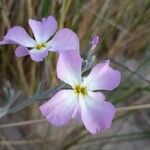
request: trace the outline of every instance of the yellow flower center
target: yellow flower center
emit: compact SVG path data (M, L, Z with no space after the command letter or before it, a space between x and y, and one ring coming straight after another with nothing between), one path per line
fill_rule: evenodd
M83 86L79 85L76 85L74 88L75 95L76 94L80 95L79 94L86 96L84 95L87 95L87 88Z
M39 43L41 44L37 44L35 48L38 50L40 50L45 47L46 47L46 44L44 43Z

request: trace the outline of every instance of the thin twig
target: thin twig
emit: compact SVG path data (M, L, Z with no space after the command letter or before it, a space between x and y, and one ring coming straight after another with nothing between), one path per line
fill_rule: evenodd
M43 119L39 119L24 121L18 122L6 124L0 125L0 129L5 128L14 127L21 126L34 124L38 123L42 123L46 121L46 119L45 119L41 118Z
M130 111L134 111L144 109L150 109L150 104L144 104L142 105L130 106L117 108L117 112L123 112Z
M5 124L0 125L0 129L5 128L14 127L28 125L39 123L42 123L46 121L46 119L34 119L36 120L31 120L27 121L17 122L13 123ZM142 104L144 105L129 106L125 107L121 107L117 108L117 113L131 111L133 111L145 109L150 109L150 104Z
M115 137L111 136L107 136L100 138L101 142L102 140L104 144L106 141L106 144L108 140L113 138L113 140L109 142L115 142L131 139L131 140L133 139L137 139L141 137L144 138L149 138L150 136L149 132L147 133L141 132L143 133L138 133L122 134L118 135ZM27 145L34 144L39 144L49 142L55 142L53 141L52 141L51 137L49 137L45 139L40 138L27 140L8 140L10 141L6 140L0 141L0 145L7 145L8 141L11 145L20 145L29 144ZM98 143L99 145L100 140L99 142L99 138L97 142L97 138L96 140L95 138L94 143ZM87 143L89 143L89 140L88 142L84 141L80 144L84 144L85 143L87 147ZM75 145L78 146L83 146L81 145Z
M7 145L8 143L8 142L12 145L26 145L35 144L39 144L49 142L52 140L49 138L45 139L39 138L35 139L27 140L9 140L11 141L6 140L0 141L0 145Z
M16 150L14 148L4 136L0 131L0 136L3 141L5 141L5 146L7 146L8 150ZM3 147L0 148L3 149ZM2 146L4 146L3 144Z

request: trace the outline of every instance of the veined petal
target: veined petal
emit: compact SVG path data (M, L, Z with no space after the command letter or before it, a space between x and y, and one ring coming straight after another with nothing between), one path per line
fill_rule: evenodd
M46 18L41 19L43 20L42 21L38 21L31 19L29 19L29 24L34 34L34 36L37 42L45 42L56 32L57 26L57 22L55 18L51 16L50 16Z
M87 85L88 89L91 90L112 90L116 88L119 84L121 79L121 75L119 71L112 69L109 65L109 61L105 61L107 62L100 63L95 66L90 73L85 79L84 77L84 84Z
M75 119L80 122L82 121L81 114L80 105L79 102L76 106L72 115L72 118Z
M69 122L76 106L78 102L78 97L74 94L72 90L61 90L55 95L47 102L41 106L40 107L41 112L43 115L48 121L50 123L53 125L60 126L62 126Z
M18 46L15 52L16 56L19 57L25 56L29 55L29 51L26 47L20 46Z
M10 40L8 40L4 38L2 39L4 40L0 41L0 45L15 44L17 44L17 43Z
M8 31L5 37L4 38L4 42L5 40L7 45L9 41L11 44L14 42L14 44L18 44L26 47L34 47L36 43L27 33L24 29L24 28L17 26L15 27L14 27L8 30Z
M79 39L77 35L71 30L66 28L62 28L64 29L59 30L55 35L53 39L48 42L48 44L50 48L49 50L52 51L68 51L72 50L70 51L76 50L74 51L79 51Z
M100 92L88 92L88 95L94 99L95 101L95 99L99 101L100 102L104 102L105 100L105 99L104 95ZM76 107L72 116L72 118L77 120L78 121L82 121L81 114L81 110L79 102L78 105Z
M81 111L82 120L84 124L88 131L92 133L93 134L95 134L104 130L105 129L110 128L112 121L113 118L115 114L116 109L115 108L112 104L101 99L105 98L103 96L102 94L101 98L99 93L99 99L94 99L95 97L88 96L84 97L80 97L79 99L80 103Z
M33 60L37 62L43 61L44 58L48 55L48 51L47 48L42 48L44 49L36 50L38 49L33 49L29 51L29 53L32 59Z
M103 93L99 92L88 92L89 97L90 97L96 101L97 100L99 102L104 102L105 101L105 97Z
M72 86L74 86L80 83L81 83L81 75L82 59L78 51L70 51L66 52L61 52L58 59L57 64L57 74L58 78L71 85Z

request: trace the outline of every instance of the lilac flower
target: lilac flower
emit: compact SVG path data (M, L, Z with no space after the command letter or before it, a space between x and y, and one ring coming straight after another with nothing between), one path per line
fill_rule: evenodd
M57 72L58 78L69 84L73 88L69 89L65 89L61 90L55 95L47 102L40 107L41 112L46 119L53 125L58 126L62 126L69 122L71 118L82 121L86 128L93 134L95 134L107 128L110 128L116 110L114 106L110 103L105 101L105 96L98 90L106 90L110 91L114 89L119 85L121 77L120 72L111 68L109 65L109 60L98 64L93 68L88 76L83 78L81 77L81 73L82 59L77 51L71 51L67 53L60 53L58 60L57 68Z
M33 32L35 39L35 40L30 37L22 27L18 26L12 27L14 28L9 29L6 35L0 43L0 45L11 44L17 44L19 45L16 50L15 53L17 57L21 57L23 56L30 55L32 59L33 60L38 62L43 60L48 54L48 51L62 51L75 50L79 50L79 40L76 34L72 31L70 29L64 28L60 30L54 35L54 34L56 32L57 26L57 22L54 17L50 16L46 18L44 18L40 21L32 20L34 19L29 19L29 25L31 28ZM51 39L50 39L53 35L55 36Z

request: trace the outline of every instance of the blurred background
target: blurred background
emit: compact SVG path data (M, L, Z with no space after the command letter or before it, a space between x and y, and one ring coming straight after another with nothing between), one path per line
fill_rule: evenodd
M96 34L100 36L101 40L95 51L96 59L97 62L107 58L111 59L111 65L122 72L122 80L120 85L117 89L110 93L106 93L107 97L116 107L123 106L129 106L150 103L150 40L150 0L60 0L0 0L0 40L3 37L8 29L13 26L19 25L23 27L32 35L28 25L28 18L40 19L51 15L57 18L59 28L66 27L70 28L77 33L80 39L80 49L83 56L89 51L88 47L91 37ZM76 150L80 149L87 150L150 150L150 110L143 110L121 113L117 114L112 126L112 128L100 134L92 135L85 130L82 124L72 121L66 126L61 128L53 127L46 122L41 120L30 124L34 120L42 118L38 108L41 102L37 101L27 100L31 95L55 87L59 81L56 76L55 70L57 58L57 54L51 52L45 62L38 63L34 63L29 56L22 58L14 57L15 46L0 46L0 112L5 108L9 109L24 101L23 105L19 106L20 111L15 112L4 115L1 113L0 124L0 150ZM15 122L23 122L19 125L16 125ZM28 120L31 122L27 124Z

